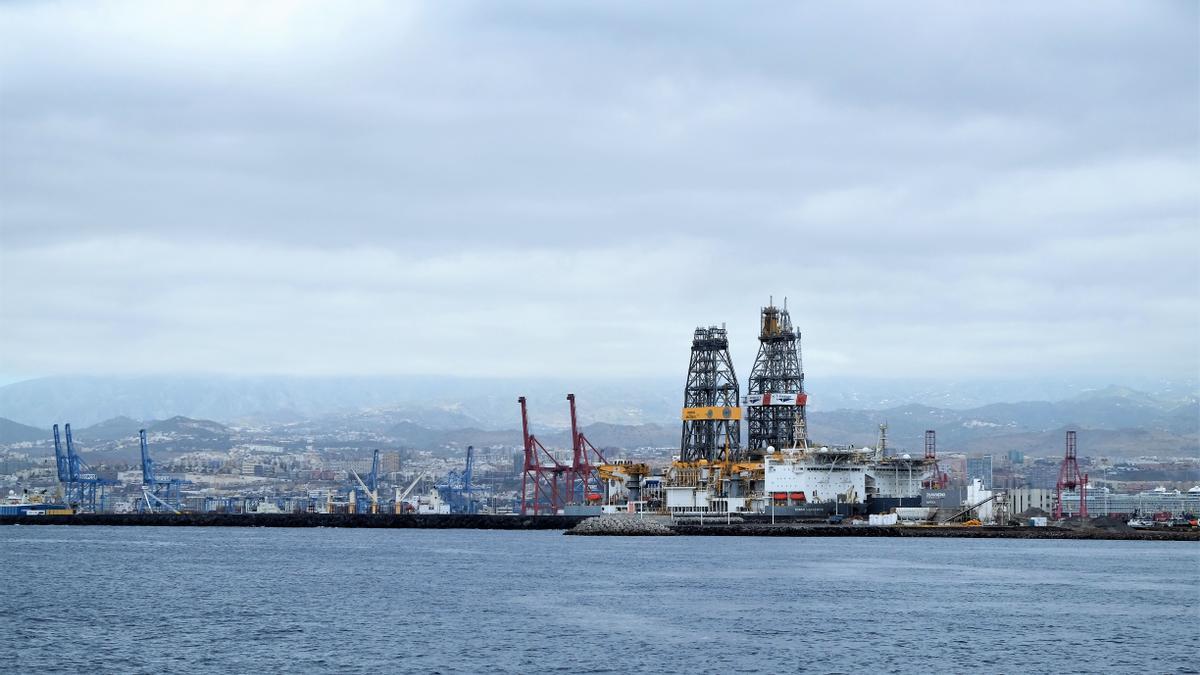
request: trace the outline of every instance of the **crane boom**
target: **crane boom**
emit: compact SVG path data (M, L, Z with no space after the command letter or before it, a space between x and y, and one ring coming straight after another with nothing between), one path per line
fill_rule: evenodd
M473 446L468 445L467 452L465 469L463 475L463 487L469 498L471 491L471 487L474 457Z
M70 423L66 423L65 428L66 445L68 465L68 473L70 481L78 482L80 478L80 460L74 450L71 427Z
M374 449L373 454L372 463L370 473L367 481L370 490L373 494L377 491L378 483L379 466L380 458L379 449Z
M403 501L412 491L420 481L428 475L429 471L423 471L416 477L408 487L397 499L398 502Z
M139 434L143 478L143 485L153 485L155 481L153 466L153 462L150 457L148 449L145 429L140 429Z
M371 502L373 511L377 509L378 501L377 491L370 488L368 485L355 471L351 470L351 473Z
M66 483L70 482L70 477L67 457L64 454L60 438L59 426L55 423L53 427L54 447L58 480L62 483Z

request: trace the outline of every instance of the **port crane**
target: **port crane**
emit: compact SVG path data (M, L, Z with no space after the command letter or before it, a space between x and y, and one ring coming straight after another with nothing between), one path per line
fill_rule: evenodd
M553 516L563 505L564 496L561 483L569 482L562 479L572 472L572 467L562 463L530 432L528 418L526 397L522 396L518 399L521 412L524 453L524 464L522 478L521 503L521 515L539 515L544 508Z
M153 462L149 453L145 429L139 429L139 435L143 480L142 490L143 498L138 504L138 511L168 511L176 514L180 513L180 492L184 481L176 478L162 478L156 475Z
M429 475L429 471L421 471L405 490L401 493L398 487L396 488L395 505L395 513L401 513L403 501L408 497L420 481Z
M467 448L465 468L461 471L452 470L448 473L444 481L435 486L442 501L448 505L451 513L476 513L478 509L478 502L474 496L474 492L483 490L472 484L474 457L474 449L470 444Z
M583 432L579 430L577 422L575 394L566 395L569 403L573 454L569 483L571 502L588 504L601 501L603 497L604 485L598 468L607 464L605 457L586 437Z
M98 506L103 509L105 487L116 483L101 478L76 452L74 446L71 426L68 422L64 427L66 443L66 451L64 455L57 424L53 426L56 462L59 481L65 485L65 500L72 507L84 512L95 512Z
M379 512L378 485L378 473L380 456L378 449L374 449L373 455L371 469L365 482L356 471L351 470L352 475L359 485L351 489L356 492L361 491L370 503L370 513L375 514ZM355 498L356 512L361 512L358 505L360 500Z
M53 435L57 474L58 481L62 484L65 495L65 499L69 500L72 487L70 479L69 466L69 461L63 450L60 438L59 428L58 424L53 424Z

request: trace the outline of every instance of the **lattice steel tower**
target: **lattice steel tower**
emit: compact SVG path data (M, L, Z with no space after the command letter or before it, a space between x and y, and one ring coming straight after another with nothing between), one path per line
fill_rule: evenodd
M747 401L748 437L747 451L750 456L761 456L769 445L779 449L805 445L807 441L806 408L807 398L804 389L804 377L800 347L800 334L793 329L788 310L775 307L772 303L761 311L760 349L750 375Z
M728 348L728 340L725 327L699 327L695 330L684 397L681 449L681 460L686 461L708 460L713 461L736 460L741 458L740 439L740 390Z

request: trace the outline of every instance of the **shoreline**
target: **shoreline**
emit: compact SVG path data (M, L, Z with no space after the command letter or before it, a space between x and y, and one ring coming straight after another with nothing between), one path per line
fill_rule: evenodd
M593 516L532 516L444 514L186 514L80 514L65 516L0 516L0 525L65 526L242 527L303 528L448 529L515 530L556 530L572 536L742 536L765 537L849 537L1102 540L1125 541L1200 541L1200 530L1126 530L1097 528L1029 527L863 526L781 523L697 524L654 520L660 527L639 532L636 518L620 519L631 526L608 531L592 528L587 531L572 531L577 525Z
M0 516L0 525L63 526L67 525L90 526L228 527L314 528L318 527L349 528L431 529L548 530L562 530L572 528L587 517L583 516L520 516L473 514L293 514L286 513L272 514L237 514L203 513L161 514L91 514L24 516Z

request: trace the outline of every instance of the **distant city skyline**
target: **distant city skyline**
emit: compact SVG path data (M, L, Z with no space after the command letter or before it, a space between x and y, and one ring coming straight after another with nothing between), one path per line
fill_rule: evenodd
M739 6L714 4L364 3L347 6L300 3L96 3L4 3L0 17L0 384L53 374L444 374L487 377L683 377L693 327L726 323L742 380L754 356L759 307L786 298L803 341L806 370L823 376L921 378L1193 378L1200 369L1200 222L1198 12L1196 3L1117 3Z

